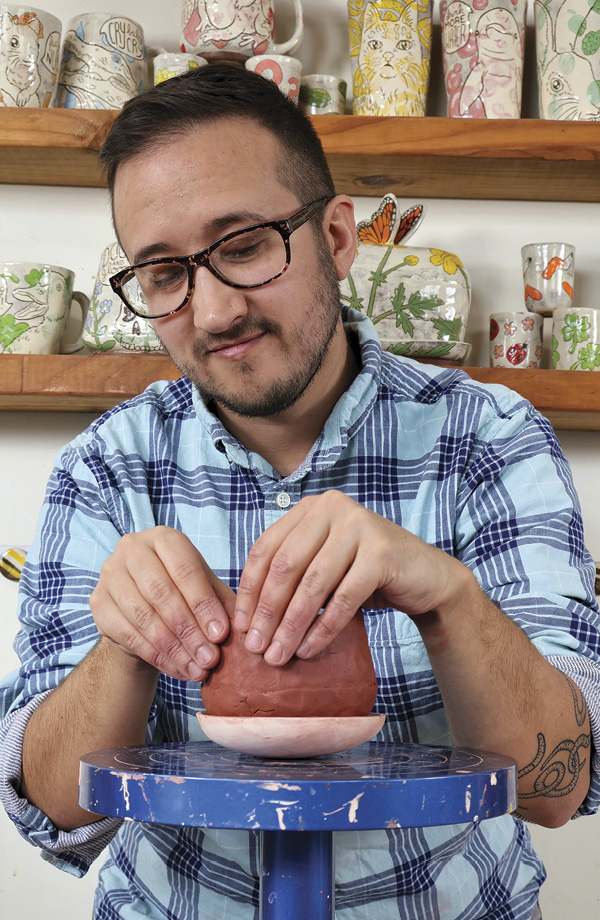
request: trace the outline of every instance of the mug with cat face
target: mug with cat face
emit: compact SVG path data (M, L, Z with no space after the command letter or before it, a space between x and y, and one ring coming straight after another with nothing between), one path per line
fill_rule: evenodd
M63 44L56 103L56 107L100 109L120 109L127 100L143 92L147 73L146 50L141 26L129 18L108 13L93 12L79 15L69 21Z
M89 306L88 298L81 292L73 291L74 274L71 270L50 264L31 262L0 262L0 354L70 354L83 349L82 333Z
M535 0L535 23L539 116L543 119L600 121L600 4L581 0L547 0L542 4Z
M520 118L521 110L527 0L492 0L484 4L479 0L442 0L441 11L443 70L445 84L448 116L470 118Z
M53 15L40 9L0 3L0 106L45 107L52 105L58 67L62 23Z
M430 70L432 0L348 0L350 54L353 76L353 114L360 115L403 116L425 116Z
M150 322L133 314L113 291L109 283L110 276L129 265L126 255L117 242L112 242L103 250L83 335L83 344L89 351L101 353L162 353L164 350Z

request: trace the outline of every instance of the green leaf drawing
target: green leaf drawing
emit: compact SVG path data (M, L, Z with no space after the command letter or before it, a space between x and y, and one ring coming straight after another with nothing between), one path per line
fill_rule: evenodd
M559 351L558 349L559 345L558 341L554 335L552 337L552 366L555 370L559 361Z
M589 331L591 327L589 320L584 316L581 317L576 314L566 314L564 318L565 324L560 330L563 336L565 342L572 341L572 346L569 350L569 354L574 354L576 345L585 341L589 338Z
M595 0L595 1L591 8L594 13L600 14L600 0Z
M306 87L305 85L300 88L299 97L300 101L307 105L311 105L317 108L324 108L332 102L330 94L326 90Z
M596 53L600 47L600 31L594 31L596 32L589 31L582 40L582 50L585 55L590 56L596 54Z
M19 283L20 279L18 277L11 273L0 273L0 277L9 280L14 284L15 284Z
M457 342L459 339L462 324L460 318L456 318L451 320L439 319L432 324L438 333L438 338L441 339L445 338L452 342Z
M364 300L364 298L358 296L353 278L350 272L347 277L347 281L351 292L350 296L342 294L340 295L340 299L348 303L353 308L362 312Z
M410 357L415 358L422 358L441 359L448 356L453 347L453 343L440 343L430 346L421 346L411 353ZM399 343L386 349L391 353L397 355L406 355L413 348L413 343L409 342L405 343Z
M598 367L600 367L600 345L592 343L579 349L578 356L578 361L571 366L571 370L579 369L593 371Z
M24 281L25 280L29 287L33 287L38 284L45 273L42 271L36 269L32 269L25 277Z
M15 317L11 315L0 316L0 344L5 349L9 347L17 338L29 329L29 325L25 322L15 323Z

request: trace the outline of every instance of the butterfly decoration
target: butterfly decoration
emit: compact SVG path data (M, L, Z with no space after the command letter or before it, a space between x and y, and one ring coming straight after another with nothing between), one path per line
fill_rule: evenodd
M414 233L421 222L424 214L424 206L420 204L415 205L400 214L396 197L391 194L385 194L378 208L368 220L359 221L356 230L358 243L368 243L381 245L392 244L397 245L407 240Z

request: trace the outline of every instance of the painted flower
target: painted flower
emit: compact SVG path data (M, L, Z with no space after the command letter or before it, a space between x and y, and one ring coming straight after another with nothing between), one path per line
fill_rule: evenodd
M96 283L94 292L96 296L100 295L102 291L102 285L100 281L97 281Z
M175 72L171 71L167 68L163 68L165 69L161 69L157 72L155 81L156 85L167 80L176 76Z
M404 260L404 264L408 265L413 266L417 265L419 261L418 257L414 255L407 255Z
M524 331L533 331L535 324L534 317L526 317L522 322L522 327Z
M504 348L502 344L501 344L494 346L494 356L495 358L499 358L503 356L504 354Z
M112 301L108 300L105 300L100 303L99 307L100 311L101 314L105 314L109 312L112 304Z
M459 258L452 253L437 249L431 249L430 261L433 265L442 266L444 271L448 274L456 274L459 267L464 268L463 264Z
M510 336L514 336L516 332L516 324L511 321L504 324L505 335Z

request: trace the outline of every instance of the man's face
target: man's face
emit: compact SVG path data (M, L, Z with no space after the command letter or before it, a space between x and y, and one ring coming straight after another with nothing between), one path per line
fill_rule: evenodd
M242 291L227 286L204 268L196 269L194 294L189 304L179 313L154 321L155 329L173 360L205 396L240 416L270 416L294 404L309 387L326 386L328 363L337 362L346 346L341 323L336 269L324 237L319 241L309 223L296 230L290 240L292 256L288 271L263 288ZM114 216L120 240L131 264L150 258L187 255L203 249L228 232L262 221L287 218L308 202L300 200L278 180L278 141L251 120L227 118L193 130L123 164L118 170L114 192ZM323 221L323 210L312 221Z

